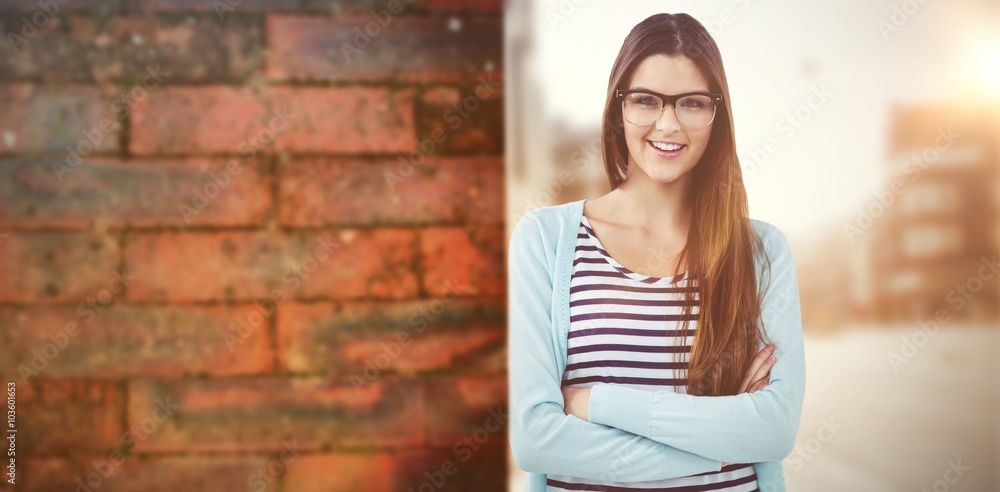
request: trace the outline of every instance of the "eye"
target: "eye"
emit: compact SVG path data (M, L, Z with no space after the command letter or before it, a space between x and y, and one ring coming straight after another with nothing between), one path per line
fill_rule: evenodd
M629 95L629 102L636 105L641 106L655 108L659 109L662 105L662 101L653 95L641 93L637 93Z
M683 98L680 102L681 106L686 109L702 109L707 107L707 102L699 98Z

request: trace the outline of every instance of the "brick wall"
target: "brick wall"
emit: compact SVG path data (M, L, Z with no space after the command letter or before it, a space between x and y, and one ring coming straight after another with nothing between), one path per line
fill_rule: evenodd
M16 384L17 490L497 491L506 489L505 267L504 263L502 6L499 0L406 1L337 0L2 0L0 9L0 376Z

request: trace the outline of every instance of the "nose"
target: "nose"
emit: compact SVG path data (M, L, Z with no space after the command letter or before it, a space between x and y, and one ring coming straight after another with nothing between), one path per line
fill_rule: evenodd
M665 134L671 134L680 130L681 124L677 118L676 111L673 104L667 104L656 121L656 129Z

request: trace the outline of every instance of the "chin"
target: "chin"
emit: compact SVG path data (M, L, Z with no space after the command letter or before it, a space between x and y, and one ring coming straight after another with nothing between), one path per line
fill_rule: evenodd
M669 173L646 173L650 180L662 184L671 184L680 180L684 175L671 172Z
M652 178L653 181L663 185L668 185L673 184L679 181L681 177L671 176L672 177L656 178L657 177Z
M682 163L665 163L661 161L652 163L641 167L650 180L664 184L669 184L678 181L691 171L693 167L689 167Z

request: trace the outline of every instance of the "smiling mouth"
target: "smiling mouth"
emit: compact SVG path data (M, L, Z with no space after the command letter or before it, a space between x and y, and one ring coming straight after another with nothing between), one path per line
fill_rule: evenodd
M688 146L684 144L661 142L647 140L648 144L659 154L666 156L673 157L679 154L684 149Z

